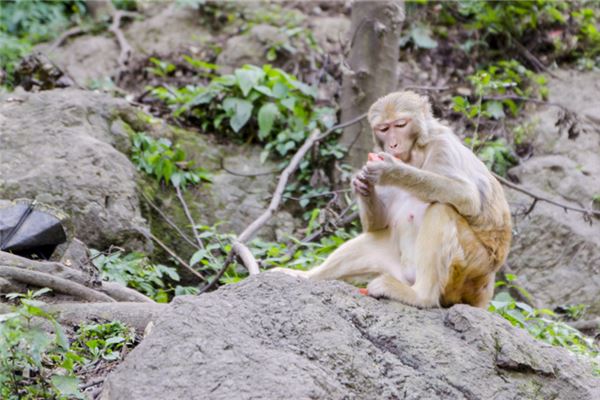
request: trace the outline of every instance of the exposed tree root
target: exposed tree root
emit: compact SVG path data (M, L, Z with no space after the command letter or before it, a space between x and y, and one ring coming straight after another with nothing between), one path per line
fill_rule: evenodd
M39 287L47 287L59 293L71 295L90 302L116 302L113 298L105 294L77 283L55 276L41 272L10 266L0 265L0 277Z
M94 278L77 269L68 267L60 263L43 261L39 262L5 252L0 252L0 265L13 267L56 277L88 287L92 286L90 289L104 294L117 301L140 302L154 303L154 301L146 296L134 290L114 282L93 282Z

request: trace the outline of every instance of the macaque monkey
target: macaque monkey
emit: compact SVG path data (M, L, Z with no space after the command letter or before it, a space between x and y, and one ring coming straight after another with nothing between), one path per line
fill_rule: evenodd
M333 279L351 280L356 278L376 276L367 286L367 293L374 297L385 297L420 307L445 306L462 303L485 308L493 294L495 273L506 259L511 239L511 222L509 209L501 186L484 165L460 140L450 129L433 117L430 104L427 99L412 92L396 92L379 99L371 106L368 115L377 154L369 154L369 160L351 182L357 197L364 233L340 246L323 264L308 271L281 270L290 274L316 280Z

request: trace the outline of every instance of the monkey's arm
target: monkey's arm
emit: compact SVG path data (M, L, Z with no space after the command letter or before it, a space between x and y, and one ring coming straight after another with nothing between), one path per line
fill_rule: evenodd
M397 186L411 193L423 201L431 203L436 202L449 204L455 207L460 214L467 217L477 215L480 211L481 200L479 192L474 184L470 182L453 178L433 172L416 168L406 164L395 162L391 165L388 164L381 174L379 184Z
M387 227L387 220L383 203L377 193L375 188L373 188L371 194L367 196L362 195L357 193L357 200L359 207L359 214L364 233L365 232L371 232L383 229Z

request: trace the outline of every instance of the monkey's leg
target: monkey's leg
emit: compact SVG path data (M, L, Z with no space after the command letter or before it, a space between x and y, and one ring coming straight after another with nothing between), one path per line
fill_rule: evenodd
M400 256L397 248L392 244L390 232L387 228L379 231L364 233L345 243L337 249L327 258L323 264L308 271L298 271L281 268L277 268L276 270L296 276L300 276L315 280L348 279L373 274L381 273L392 268L400 263Z
M448 283L451 263L455 260L462 258L462 251L458 242L456 223L456 213L452 207L444 204L437 203L430 206L426 211L422 225L417 236L415 254L416 275L415 284L411 287L399 281L387 274L382 275L371 282L367 288L369 295L376 297L388 297L412 305L424 307L439 306L441 293Z

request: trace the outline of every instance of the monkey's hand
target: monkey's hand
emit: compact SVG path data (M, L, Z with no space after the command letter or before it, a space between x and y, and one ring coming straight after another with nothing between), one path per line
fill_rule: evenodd
M352 185L354 188L355 192L362 196L366 197L370 196L373 190L373 183L370 182L364 174L362 170L352 179Z
M391 171L397 168L401 165L401 162L397 160L391 155L384 152L381 152L377 154L379 158L374 160L371 160L367 162L361 171L362 176L372 185L377 184L381 182L381 178Z

